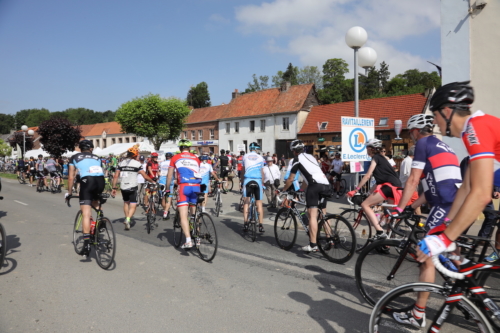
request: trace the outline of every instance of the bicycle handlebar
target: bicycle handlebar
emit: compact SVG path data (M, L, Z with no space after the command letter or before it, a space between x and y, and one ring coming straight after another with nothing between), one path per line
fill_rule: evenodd
M466 274L467 273L463 273L455 272L451 271L442 265L441 260L440 262L439 257L438 255L436 256L432 256L432 261L435 265L436 269L446 276L456 279L461 280L465 278Z
M70 195L72 196L65 197L65 201L68 207L71 207L70 202L71 199L75 198L79 198L79 196Z

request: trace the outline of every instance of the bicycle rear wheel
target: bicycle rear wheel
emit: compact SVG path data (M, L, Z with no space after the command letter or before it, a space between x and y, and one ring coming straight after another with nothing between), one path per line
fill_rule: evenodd
M339 192L339 196L343 196L346 192L347 186L346 180L342 178L340 181Z
M24 178L21 173L20 176L17 177L18 181L20 184L24 184L25 183Z
M82 212L78 211L76 215L73 230L73 242L75 251L78 255L82 255L83 247L84 243L83 234Z
M297 222L296 218L291 209L284 207L279 210L276 216L274 226L274 232L276 241L279 247L283 249L288 251L292 248L296 241L298 231L297 230Z
M180 218L178 210L177 212L176 210L175 215L173 221L173 229L174 245L177 249L181 244L181 241L183 237L183 234L182 229L180 223Z
M333 214L328 214L318 223L317 244L320 251L329 261L336 263L344 263L350 260L356 250L356 239L354 230L351 224L344 218L339 215Z
M214 258L217 252L218 244L217 234L214 223L209 214L205 213L201 213L198 217L197 222L197 229L196 233L199 240L200 244L196 246L202 260L209 262Z
M409 326L398 323L393 317L393 314L407 311L413 308L418 292L425 291L431 292L426 305L425 314L422 331L427 332L453 333L464 332L494 332L490 324L481 311L468 299L464 297L453 303L446 303L449 294L449 290L437 284L425 283L411 283L397 288L384 295L374 307L369 320L369 333L408 332Z
M5 259L7 247L6 237L6 233L5 229L1 223L0 224L0 270L2 267Z
M223 187L225 191L230 191L232 190L234 185L233 180L234 179L229 179L223 183Z
M257 232L257 222L256 209L256 205L253 196L252 197L252 201L250 207L249 214L251 214L252 215L248 217L249 225L250 237L253 243L254 241L255 243Z
M356 251L359 252L363 250L369 243L369 241L372 237L372 228L364 213L359 217L359 209L346 209L340 215L349 221L352 225L355 232L356 238L356 244L357 248Z
M100 267L104 269L108 269L111 265L113 263L116 251L116 240L115 235L112 224L108 218L104 217L100 219L95 231L95 241L94 246L95 246L97 262Z

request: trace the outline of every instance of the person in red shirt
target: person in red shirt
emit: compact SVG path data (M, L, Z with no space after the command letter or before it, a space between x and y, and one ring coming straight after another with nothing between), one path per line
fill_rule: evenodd
M243 163L243 159L245 152L241 150L240 155L237 159L237 170L239 181L239 190L241 193L242 189L242 177L241 172Z
M146 167L146 171L148 178L149 176L152 180L157 181L159 176L159 168L158 157L158 153L154 152L151 155L150 162L149 160ZM144 196L144 203L143 205L148 202L148 195L147 190Z

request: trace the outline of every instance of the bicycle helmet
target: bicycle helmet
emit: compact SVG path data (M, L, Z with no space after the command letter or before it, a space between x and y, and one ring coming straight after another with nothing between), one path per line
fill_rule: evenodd
M130 147L127 151L128 155L132 157L134 157L138 155L139 154L139 150L137 146L133 145L135 146Z
M154 152L151 154L151 157L158 157L158 153Z
M244 151L240 151L240 155L243 156L245 155L245 152Z
M200 158L201 161L208 160L209 160L209 157L207 155L204 155L200 156Z
M170 152L167 152L165 155L166 158L172 158L173 156L174 155Z
M290 145L290 149L293 151L303 149L305 147L304 143L300 140L293 140Z
M91 150L89 149L94 148L94 146L92 142L93 141L87 140L86 139L79 142L79 146L80 150Z
M374 138L370 139L365 143L366 148L367 147L377 148L376 149L383 147L382 146L382 141L378 139Z
M450 127L452 118L457 108L464 110L469 110L474 100L474 92L472 86L469 85L470 81L465 81L461 82L454 82L445 85L436 90L432 97L428 108L433 112L439 111L441 115L446 121L446 136L451 136L451 132ZM453 110L449 118L446 117L442 111L441 108L449 105Z
M433 124L434 116L430 115L422 114L418 114L411 116L407 123L407 129L411 130L417 128L417 129L421 129L427 126L431 126L431 127L435 126Z
M220 152L221 155L223 155L227 152L223 149L221 149Z
M255 142L252 142L249 146L249 150L252 151L256 150L261 148L259 144Z
M190 141L186 139L181 139L178 144L178 147L191 147L192 145L191 141Z
M43 156L44 155L40 154L39 153L38 158L43 158Z

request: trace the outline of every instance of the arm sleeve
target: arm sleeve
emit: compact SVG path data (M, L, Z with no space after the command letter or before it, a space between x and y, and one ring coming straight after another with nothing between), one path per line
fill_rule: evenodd
M299 159L298 161L298 157L295 157L292 162L291 171L290 169L290 174L296 174L299 168L300 164Z

